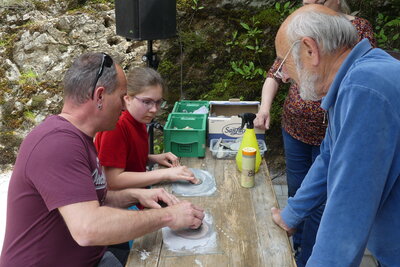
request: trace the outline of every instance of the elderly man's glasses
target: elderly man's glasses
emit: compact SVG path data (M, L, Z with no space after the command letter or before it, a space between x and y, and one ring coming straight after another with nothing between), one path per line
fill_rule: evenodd
M166 103L167 102L163 99L161 99L156 101L152 99L146 98L140 98L136 96L133 97L138 100L148 109L150 109L154 107L155 105L157 108L164 107Z
M113 64L113 62L112 58L108 55L104 53L101 54L103 55L101 64L95 79L92 87L93 87L91 95L92 100L94 98L94 94L98 81L102 74L104 70L104 66L105 67L111 68Z
M300 40L296 40L291 46L283 59L280 64L277 70L273 75L275 78L279 79L283 79L283 74L282 70L283 66L291 51L296 43L300 42Z

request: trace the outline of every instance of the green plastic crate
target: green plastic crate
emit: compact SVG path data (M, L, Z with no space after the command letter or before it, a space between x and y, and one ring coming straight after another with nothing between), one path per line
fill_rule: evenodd
M171 152L180 157L205 157L206 140L206 136L207 114L195 114L173 113L169 114L169 115L163 131L164 135L164 150L167 152ZM188 127L193 129L182 129Z
M172 113L192 113L196 110L203 106L205 106L209 111L209 105L210 107L209 101L193 100L183 100L175 103Z

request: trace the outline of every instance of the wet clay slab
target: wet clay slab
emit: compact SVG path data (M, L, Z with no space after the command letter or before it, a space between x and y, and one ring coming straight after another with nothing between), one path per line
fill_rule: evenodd
M203 223L199 228L195 229L186 229L175 231L174 230L174 234L186 239L200 239L205 237L211 230L210 226L207 223Z
M162 229L163 237L163 241L169 251L170 250L176 252L195 254L202 254L215 253L217 250L217 238L216 232L213 226L213 221L211 216L207 213L206 213L202 226L197 229L184 229L175 231L167 227Z
M216 190L216 185L214 176L207 171L199 169L191 168L191 170L194 174L196 178L200 180L200 183L196 184L191 183L186 181L182 181L176 182L172 185L172 192L177 195L184 196L209 196L213 194Z

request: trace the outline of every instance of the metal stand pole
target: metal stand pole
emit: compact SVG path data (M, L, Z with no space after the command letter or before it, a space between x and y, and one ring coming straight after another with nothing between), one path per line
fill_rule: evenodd
M153 120L151 123L147 124L147 128L149 136L149 154L154 154L154 128L159 130L163 131L163 126L158 122ZM148 167L150 171L151 169L152 171L154 163L149 163Z
M147 63L147 67L157 70L159 64L159 60L157 56L153 51L153 40L147 40L147 51L145 55L143 55L142 60ZM147 125L147 128L149 136L149 150L150 154L154 154L154 128L158 129L163 130L163 127L157 122L153 120L152 122ZM153 164L149 164L149 170L153 170Z
M153 52L152 46L153 44L153 40L147 40L147 50L146 54L142 57L142 60L147 63L147 66L156 70L157 70L159 64L159 60L156 54L154 53Z

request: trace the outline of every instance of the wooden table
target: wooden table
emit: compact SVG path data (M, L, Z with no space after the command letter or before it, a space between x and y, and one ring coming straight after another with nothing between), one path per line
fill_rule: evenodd
M292 254L289 240L285 232L275 225L271 217L270 208L278 205L266 163L263 159L259 172L256 175L256 186L250 189L242 188L239 182L240 173L237 169L235 160L218 160L212 157L211 153L207 150L205 158L182 158L180 163L192 168L197 168L209 171L216 178L217 190L212 196L190 197L180 197L200 206L212 215L217 236L218 253L204 254L183 255L167 250L163 244L162 231L160 230L135 240L126 266L180 266L184 267L191 266L244 266L287 267L296 266ZM171 186L165 186L168 191Z

